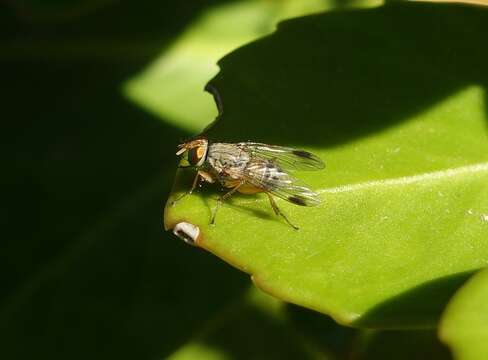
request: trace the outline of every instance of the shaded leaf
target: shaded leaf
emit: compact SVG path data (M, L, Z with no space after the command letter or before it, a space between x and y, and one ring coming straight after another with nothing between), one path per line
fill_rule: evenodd
M286 320L285 304L264 294L255 288L251 288L247 294L234 303L229 304L214 321L209 323L199 334L189 341L180 349L170 356L172 360L195 359L281 359L285 358L296 359L336 359L316 347L313 343L308 342L306 338L294 330Z
M404 331L394 330L388 331L367 331L363 333L354 352L353 359L364 360L396 359L400 360L419 359L444 360L450 360L452 357L447 348L437 339L437 333L433 330L408 330Z

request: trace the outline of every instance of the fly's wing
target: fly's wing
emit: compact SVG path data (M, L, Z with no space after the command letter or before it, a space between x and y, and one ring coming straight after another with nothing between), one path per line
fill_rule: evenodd
M235 144L250 154L254 157L266 160L270 160L274 162L284 169L293 170L318 170L322 169L326 166L321 159L315 155L307 151L286 147L250 142L242 142L242 143Z
M270 160L253 159L248 165L241 175L246 182L271 194L297 205L304 206L315 206L320 204L320 200L319 195L311 190L299 180L284 171L277 164Z

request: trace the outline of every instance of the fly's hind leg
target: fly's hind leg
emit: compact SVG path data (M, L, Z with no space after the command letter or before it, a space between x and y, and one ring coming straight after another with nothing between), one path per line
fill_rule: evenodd
M281 211L278 207L272 196L268 193L266 191L266 193L268 197L272 208L276 215L278 215L284 218L284 219L293 229L298 230L299 230L299 228L291 223L288 219Z
M243 181L241 182L240 182L228 192L220 197L218 198L216 207L215 208L212 214L210 224L214 224L217 212L221 205L223 201L227 199L239 189L244 183Z

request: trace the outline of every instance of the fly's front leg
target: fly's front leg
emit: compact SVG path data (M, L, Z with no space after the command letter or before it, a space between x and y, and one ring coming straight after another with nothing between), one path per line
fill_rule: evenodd
M266 193L268 197L272 208L276 215L282 216L285 220L293 229L298 230L299 230L299 228L291 223L288 219L281 211L278 207L272 196L268 193Z
M182 194L170 203L173 206L179 201L183 198L188 195L191 195L192 193L198 185L200 180L204 179L202 180L212 183L214 182L214 180L211 176L211 175L203 171L197 171L197 173L193 181L192 187L189 191Z
M196 187L200 179L200 172L197 172L197 173L193 181L193 183L191 188L189 191L185 192L171 202L172 207L173 206L179 201L186 196L191 194Z
M216 207L215 208L212 215L211 219L210 224L214 224L215 223L215 219L217 212L220 207L222 202L227 199L239 189L244 183L244 181L241 181L243 182L239 182L234 188L233 187L230 191L218 198Z

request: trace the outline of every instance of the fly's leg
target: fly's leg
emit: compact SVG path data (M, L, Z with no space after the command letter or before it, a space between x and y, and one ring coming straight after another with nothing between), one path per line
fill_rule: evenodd
M272 208L276 215L282 216L284 219L293 229L298 230L299 230L299 228L291 223L288 219L281 211L278 207L272 196L268 193L266 193L268 197Z
M240 183L230 190L230 191L218 198L216 207L215 208L212 214L210 224L214 224L217 212L220 207L222 202L227 199L239 189L244 183L245 182L240 182Z
M197 186L201 176L200 172L198 171L193 181L193 182L192 186L190 190L182 194L172 201L171 204L173 206L179 201L183 198L187 196L187 195L191 195L194 190Z

